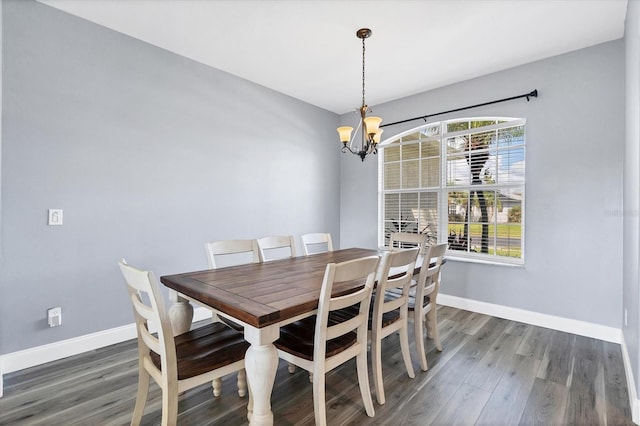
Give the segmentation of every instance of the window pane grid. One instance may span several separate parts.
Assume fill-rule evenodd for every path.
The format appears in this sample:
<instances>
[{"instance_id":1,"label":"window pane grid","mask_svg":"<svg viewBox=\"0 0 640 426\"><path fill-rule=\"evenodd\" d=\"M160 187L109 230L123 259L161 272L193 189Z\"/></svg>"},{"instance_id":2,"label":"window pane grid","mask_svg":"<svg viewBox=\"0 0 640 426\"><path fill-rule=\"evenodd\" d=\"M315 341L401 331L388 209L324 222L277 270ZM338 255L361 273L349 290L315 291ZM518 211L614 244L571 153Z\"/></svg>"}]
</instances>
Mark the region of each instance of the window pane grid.
<instances>
[{"instance_id":1,"label":"window pane grid","mask_svg":"<svg viewBox=\"0 0 640 426\"><path fill-rule=\"evenodd\" d=\"M384 148L383 153L384 151L384 160L387 164L387 162L396 161L400 160L400 145L399 143L395 143L391 145Z\"/></svg>"},{"instance_id":2,"label":"window pane grid","mask_svg":"<svg viewBox=\"0 0 640 426\"><path fill-rule=\"evenodd\" d=\"M384 189L386 190L397 189L401 188L400 181L400 170L401 163L397 162L396 163L384 164Z\"/></svg>"},{"instance_id":3,"label":"window pane grid","mask_svg":"<svg viewBox=\"0 0 640 426\"><path fill-rule=\"evenodd\" d=\"M384 195L384 237L385 245L388 245L388 240L391 233L396 232L406 232L428 234L430 243L435 244L438 240L438 192L416 192L390 193Z\"/></svg>"}]
</instances>

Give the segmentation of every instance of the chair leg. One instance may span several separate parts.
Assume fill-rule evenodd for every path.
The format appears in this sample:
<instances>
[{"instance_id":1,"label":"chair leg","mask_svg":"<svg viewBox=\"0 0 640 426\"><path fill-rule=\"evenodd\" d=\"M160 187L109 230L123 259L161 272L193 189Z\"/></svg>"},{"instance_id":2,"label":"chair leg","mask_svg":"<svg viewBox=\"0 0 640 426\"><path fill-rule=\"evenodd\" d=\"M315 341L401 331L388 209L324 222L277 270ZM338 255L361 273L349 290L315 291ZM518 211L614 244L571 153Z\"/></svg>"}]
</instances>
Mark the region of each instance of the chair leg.
<instances>
[{"instance_id":1,"label":"chair leg","mask_svg":"<svg viewBox=\"0 0 640 426\"><path fill-rule=\"evenodd\" d=\"M212 380L212 384L213 392L214 397L217 397L221 395L222 385L222 379L220 378L216 378Z\"/></svg>"},{"instance_id":2,"label":"chair leg","mask_svg":"<svg viewBox=\"0 0 640 426\"><path fill-rule=\"evenodd\" d=\"M415 343L416 349L418 353L418 357L420 361L421 369L427 372L428 368L425 350L425 345L423 333L423 315L421 311L417 310L414 313L414 333Z\"/></svg>"},{"instance_id":3,"label":"chair leg","mask_svg":"<svg viewBox=\"0 0 640 426\"><path fill-rule=\"evenodd\" d=\"M375 413L369 385L367 363L366 352L361 352L356 358L358 379L359 381L359 385L365 408L366 412L369 417L374 417Z\"/></svg>"},{"instance_id":4,"label":"chair leg","mask_svg":"<svg viewBox=\"0 0 640 426\"><path fill-rule=\"evenodd\" d=\"M442 352L442 347L439 336L437 324L437 311L436 306L433 306L426 316L426 322L428 333L434 340L436 347L438 351Z\"/></svg>"},{"instance_id":5,"label":"chair leg","mask_svg":"<svg viewBox=\"0 0 640 426\"><path fill-rule=\"evenodd\" d=\"M317 426L326 426L326 412L325 389L325 375L323 371L322 374L316 374L315 380L313 382L313 394L314 406L315 422Z\"/></svg>"},{"instance_id":6,"label":"chair leg","mask_svg":"<svg viewBox=\"0 0 640 426\"><path fill-rule=\"evenodd\" d=\"M170 384L165 382L163 386L162 393L162 426L174 426L177 424L178 404L178 388L177 383Z\"/></svg>"},{"instance_id":7,"label":"chair leg","mask_svg":"<svg viewBox=\"0 0 640 426\"><path fill-rule=\"evenodd\" d=\"M415 378L415 374L410 354L409 346L408 333L408 324L405 322L404 326L399 330L399 336L402 355L409 378Z\"/></svg>"},{"instance_id":8,"label":"chair leg","mask_svg":"<svg viewBox=\"0 0 640 426\"><path fill-rule=\"evenodd\" d=\"M143 416L147 398L149 388L150 376L148 372L143 368L145 367L140 366L139 374L138 387L135 405L133 415L131 422L131 426L136 426L140 425Z\"/></svg>"},{"instance_id":9,"label":"chair leg","mask_svg":"<svg viewBox=\"0 0 640 426\"><path fill-rule=\"evenodd\" d=\"M374 383L376 394L376 399L379 404L383 405L386 401L382 374L381 355L381 343L378 338L373 338L371 344L372 364ZM357 374L360 374L359 370ZM364 401L364 395L363 398Z\"/></svg>"},{"instance_id":10,"label":"chair leg","mask_svg":"<svg viewBox=\"0 0 640 426\"><path fill-rule=\"evenodd\" d=\"M237 372L237 382L238 394L240 397L244 397L247 393L247 389L246 372L244 368Z\"/></svg>"}]
</instances>

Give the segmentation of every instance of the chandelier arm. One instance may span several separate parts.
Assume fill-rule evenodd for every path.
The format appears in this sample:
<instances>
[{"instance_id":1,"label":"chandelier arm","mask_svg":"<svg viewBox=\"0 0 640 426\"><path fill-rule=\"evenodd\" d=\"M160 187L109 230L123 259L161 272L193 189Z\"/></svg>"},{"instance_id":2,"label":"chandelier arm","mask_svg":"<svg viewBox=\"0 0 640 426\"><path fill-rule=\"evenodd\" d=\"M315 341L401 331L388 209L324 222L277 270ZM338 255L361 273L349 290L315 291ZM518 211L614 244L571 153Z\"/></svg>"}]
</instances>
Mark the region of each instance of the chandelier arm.
<instances>
[{"instance_id":1,"label":"chandelier arm","mask_svg":"<svg viewBox=\"0 0 640 426\"><path fill-rule=\"evenodd\" d=\"M348 143L349 147L353 145L353 143L357 137L358 133L358 131L361 131L362 125L362 120L359 120L356 128L352 135L350 140ZM349 150L352 152L354 152L350 150L352 149Z\"/></svg>"},{"instance_id":2,"label":"chandelier arm","mask_svg":"<svg viewBox=\"0 0 640 426\"><path fill-rule=\"evenodd\" d=\"M341 150L343 153L350 152L351 154L358 155L361 159L363 162L367 154L377 154L377 148L374 144L370 153L368 149L369 148L362 150L358 151L352 150L348 145L344 144Z\"/></svg>"},{"instance_id":3,"label":"chandelier arm","mask_svg":"<svg viewBox=\"0 0 640 426\"><path fill-rule=\"evenodd\" d=\"M352 150L349 146L345 145L344 144L341 150L344 153L349 152L352 154L360 156L363 160L365 155L366 157L367 152L362 150Z\"/></svg>"},{"instance_id":4,"label":"chandelier arm","mask_svg":"<svg viewBox=\"0 0 640 426\"><path fill-rule=\"evenodd\" d=\"M357 154L358 152L351 149L347 144L343 144L343 148L342 146L341 151L344 153L349 152L353 154Z\"/></svg>"},{"instance_id":5,"label":"chandelier arm","mask_svg":"<svg viewBox=\"0 0 640 426\"><path fill-rule=\"evenodd\" d=\"M364 79L363 81L363 105L361 109L361 118L360 122L362 123L361 133L360 152L366 153L368 150L368 142L367 144L368 137L366 133L366 126L364 120L366 116L366 106L364 103ZM364 38L363 41L364 44ZM364 67L364 61L363 64Z\"/></svg>"}]
</instances>

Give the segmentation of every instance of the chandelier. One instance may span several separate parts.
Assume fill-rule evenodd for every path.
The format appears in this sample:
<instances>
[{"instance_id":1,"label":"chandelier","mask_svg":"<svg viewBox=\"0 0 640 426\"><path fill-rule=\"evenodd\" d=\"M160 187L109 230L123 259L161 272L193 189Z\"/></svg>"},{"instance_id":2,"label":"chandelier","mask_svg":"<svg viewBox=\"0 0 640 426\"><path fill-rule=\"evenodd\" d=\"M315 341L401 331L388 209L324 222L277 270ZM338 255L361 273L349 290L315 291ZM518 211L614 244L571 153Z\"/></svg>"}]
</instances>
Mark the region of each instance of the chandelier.
<instances>
[{"instance_id":1,"label":"chandelier","mask_svg":"<svg viewBox=\"0 0 640 426\"><path fill-rule=\"evenodd\" d=\"M362 105L359 109L360 115L358 126L352 138L353 127L348 126L344 126L337 128L340 140L343 144L342 151L344 153L348 152L358 155L363 162L367 154L377 154L377 144L379 143L383 130L379 128L382 118L373 116L366 116L373 111L365 103L365 39L371 36L372 31L367 28L363 28L356 31L356 36L362 40ZM359 130L361 134L361 139L359 145L355 140Z\"/></svg>"}]
</instances>

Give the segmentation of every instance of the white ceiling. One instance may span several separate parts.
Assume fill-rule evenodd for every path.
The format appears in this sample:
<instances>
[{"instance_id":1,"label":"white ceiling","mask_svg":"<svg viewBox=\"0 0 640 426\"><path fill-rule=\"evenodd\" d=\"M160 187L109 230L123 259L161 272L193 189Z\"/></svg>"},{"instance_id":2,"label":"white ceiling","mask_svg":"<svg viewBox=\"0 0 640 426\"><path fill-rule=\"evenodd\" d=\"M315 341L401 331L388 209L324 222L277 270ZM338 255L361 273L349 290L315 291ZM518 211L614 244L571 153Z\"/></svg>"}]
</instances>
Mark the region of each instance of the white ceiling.
<instances>
[{"instance_id":1,"label":"white ceiling","mask_svg":"<svg viewBox=\"0 0 640 426\"><path fill-rule=\"evenodd\" d=\"M361 104L361 42L355 35L357 28L370 27L374 33L366 42L366 101L373 105L607 41L623 37L627 0L243 0L38 0L43 3L96 23L337 113L352 111Z\"/></svg>"}]
</instances>

